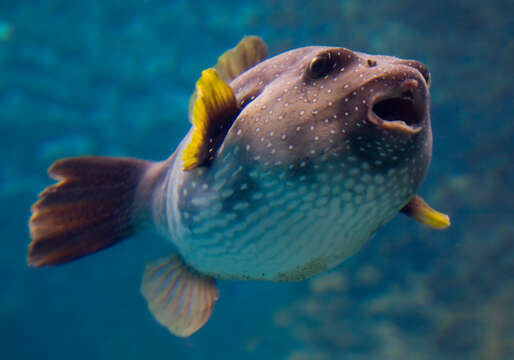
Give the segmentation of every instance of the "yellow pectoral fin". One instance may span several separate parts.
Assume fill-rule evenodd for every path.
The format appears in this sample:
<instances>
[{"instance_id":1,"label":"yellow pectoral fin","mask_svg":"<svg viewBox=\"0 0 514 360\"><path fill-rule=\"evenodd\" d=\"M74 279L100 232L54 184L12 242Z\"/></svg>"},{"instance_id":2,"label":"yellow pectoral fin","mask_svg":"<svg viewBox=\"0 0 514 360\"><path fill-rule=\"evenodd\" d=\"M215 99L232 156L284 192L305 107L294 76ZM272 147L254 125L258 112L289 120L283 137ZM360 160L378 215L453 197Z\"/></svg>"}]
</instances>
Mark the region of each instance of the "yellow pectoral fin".
<instances>
[{"instance_id":1,"label":"yellow pectoral fin","mask_svg":"<svg viewBox=\"0 0 514 360\"><path fill-rule=\"evenodd\" d=\"M420 222L432 228L437 229L444 229L450 226L450 220L448 215L439 212L430 207L420 196L417 195L412 198L410 202L401 209L402 212Z\"/></svg>"},{"instance_id":2,"label":"yellow pectoral fin","mask_svg":"<svg viewBox=\"0 0 514 360\"><path fill-rule=\"evenodd\" d=\"M228 129L229 122L233 121L238 112L238 108L232 88L220 78L215 69L210 68L202 72L202 75L196 84L196 92L191 117L193 125L193 130L190 142L186 147L182 155L183 165L183 170L189 170L202 165L207 158L209 150L209 144L213 142L219 135L220 129Z\"/></svg>"}]
</instances>

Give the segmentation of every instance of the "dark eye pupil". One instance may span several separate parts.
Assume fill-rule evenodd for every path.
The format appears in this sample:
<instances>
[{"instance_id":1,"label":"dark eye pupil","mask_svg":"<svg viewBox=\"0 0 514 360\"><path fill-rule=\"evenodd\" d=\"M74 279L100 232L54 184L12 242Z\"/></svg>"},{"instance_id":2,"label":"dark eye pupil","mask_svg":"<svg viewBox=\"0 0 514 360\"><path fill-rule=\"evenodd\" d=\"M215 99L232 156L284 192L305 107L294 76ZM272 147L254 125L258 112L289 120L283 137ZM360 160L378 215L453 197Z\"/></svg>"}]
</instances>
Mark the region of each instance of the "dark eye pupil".
<instances>
[{"instance_id":1,"label":"dark eye pupil","mask_svg":"<svg viewBox=\"0 0 514 360\"><path fill-rule=\"evenodd\" d=\"M312 60L310 65L309 68L310 76L313 78L319 78L325 75L330 69L330 60L329 55L325 54L316 57Z\"/></svg>"}]
</instances>

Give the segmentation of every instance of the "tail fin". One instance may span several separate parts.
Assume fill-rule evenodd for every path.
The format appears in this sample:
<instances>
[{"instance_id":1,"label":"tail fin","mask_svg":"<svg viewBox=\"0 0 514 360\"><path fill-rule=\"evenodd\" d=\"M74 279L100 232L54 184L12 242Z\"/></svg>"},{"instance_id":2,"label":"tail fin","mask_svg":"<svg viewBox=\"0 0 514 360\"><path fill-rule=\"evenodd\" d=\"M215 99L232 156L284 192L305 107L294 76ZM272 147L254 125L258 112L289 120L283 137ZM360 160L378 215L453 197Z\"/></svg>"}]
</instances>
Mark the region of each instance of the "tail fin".
<instances>
[{"instance_id":1,"label":"tail fin","mask_svg":"<svg viewBox=\"0 0 514 360\"><path fill-rule=\"evenodd\" d=\"M147 199L142 199L138 187L147 171L154 163L130 158L115 158L91 156L65 159L55 162L48 171L49 175L60 182L46 188L40 195L40 199L32 206L32 214L29 224L32 241L29 246L28 263L35 267L65 263L109 247L134 234L137 226L143 219Z\"/></svg>"}]
</instances>

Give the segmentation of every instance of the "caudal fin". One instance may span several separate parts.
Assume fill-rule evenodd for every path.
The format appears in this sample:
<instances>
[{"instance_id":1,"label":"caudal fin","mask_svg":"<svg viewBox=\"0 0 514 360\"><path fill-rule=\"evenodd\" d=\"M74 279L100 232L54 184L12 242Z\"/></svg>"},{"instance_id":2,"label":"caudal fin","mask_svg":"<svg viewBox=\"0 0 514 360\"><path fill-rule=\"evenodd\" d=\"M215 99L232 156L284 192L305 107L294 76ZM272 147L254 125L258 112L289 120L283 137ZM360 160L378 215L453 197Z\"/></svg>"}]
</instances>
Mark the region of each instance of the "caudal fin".
<instances>
[{"instance_id":1,"label":"caudal fin","mask_svg":"<svg viewBox=\"0 0 514 360\"><path fill-rule=\"evenodd\" d=\"M32 241L29 246L28 263L35 267L65 263L109 247L134 234L136 227L142 215L141 200L137 199L138 187L151 162L129 158L115 158L91 156L65 159L55 162L50 168L48 172L51 177L59 182L46 188L40 195L40 199L32 206L32 214L29 224Z\"/></svg>"}]
</instances>

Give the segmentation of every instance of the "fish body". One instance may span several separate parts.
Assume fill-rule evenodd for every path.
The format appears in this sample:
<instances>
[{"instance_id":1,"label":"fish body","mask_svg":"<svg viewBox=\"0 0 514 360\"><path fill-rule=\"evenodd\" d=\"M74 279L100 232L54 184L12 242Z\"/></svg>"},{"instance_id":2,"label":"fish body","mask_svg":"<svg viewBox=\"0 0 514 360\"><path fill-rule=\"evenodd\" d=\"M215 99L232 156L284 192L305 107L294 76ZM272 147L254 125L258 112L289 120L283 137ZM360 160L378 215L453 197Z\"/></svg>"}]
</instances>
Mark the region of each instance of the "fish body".
<instances>
[{"instance_id":1,"label":"fish body","mask_svg":"<svg viewBox=\"0 0 514 360\"><path fill-rule=\"evenodd\" d=\"M169 171L167 193L158 195L166 197L167 223L171 238L186 262L199 271L218 278L284 281L302 279L330 269L352 254L413 197L428 168L432 147L429 111L429 95L423 73L428 73L422 64L383 56L377 57L339 48L309 47L290 51L263 62L236 78L231 84L238 101L259 94L239 114L230 128L216 157L209 167L182 172L181 152L189 138L177 149L177 156ZM419 111L411 126L419 127L420 131L397 131L384 129L367 120L369 110L374 104L374 99L381 96L401 96L402 91L411 91L413 99L412 111ZM329 53L334 64L328 73L316 80L304 75L312 59ZM408 82L418 83L413 89Z\"/></svg>"},{"instance_id":2,"label":"fish body","mask_svg":"<svg viewBox=\"0 0 514 360\"><path fill-rule=\"evenodd\" d=\"M264 61L266 47L260 38L249 37L221 57L215 68L204 71L191 101L191 129L169 160L155 163L131 159L91 157L61 160L52 166L49 174L61 182L48 188L34 206L30 224L33 241L29 250L29 263L38 266L63 263L115 244L148 224L157 228L174 243L175 253L148 266L143 279L142 291L154 316L176 335L189 336L206 322L218 297L215 279L243 279L281 281L301 280L332 268L354 253L383 225L401 211L433 227L449 226L448 218L430 208L416 193L428 170L432 151L429 96L429 73L424 65L416 61L364 54L339 47L308 47L292 50ZM104 185L93 193L90 183ZM92 215L100 201L103 206Z\"/></svg>"}]
</instances>

